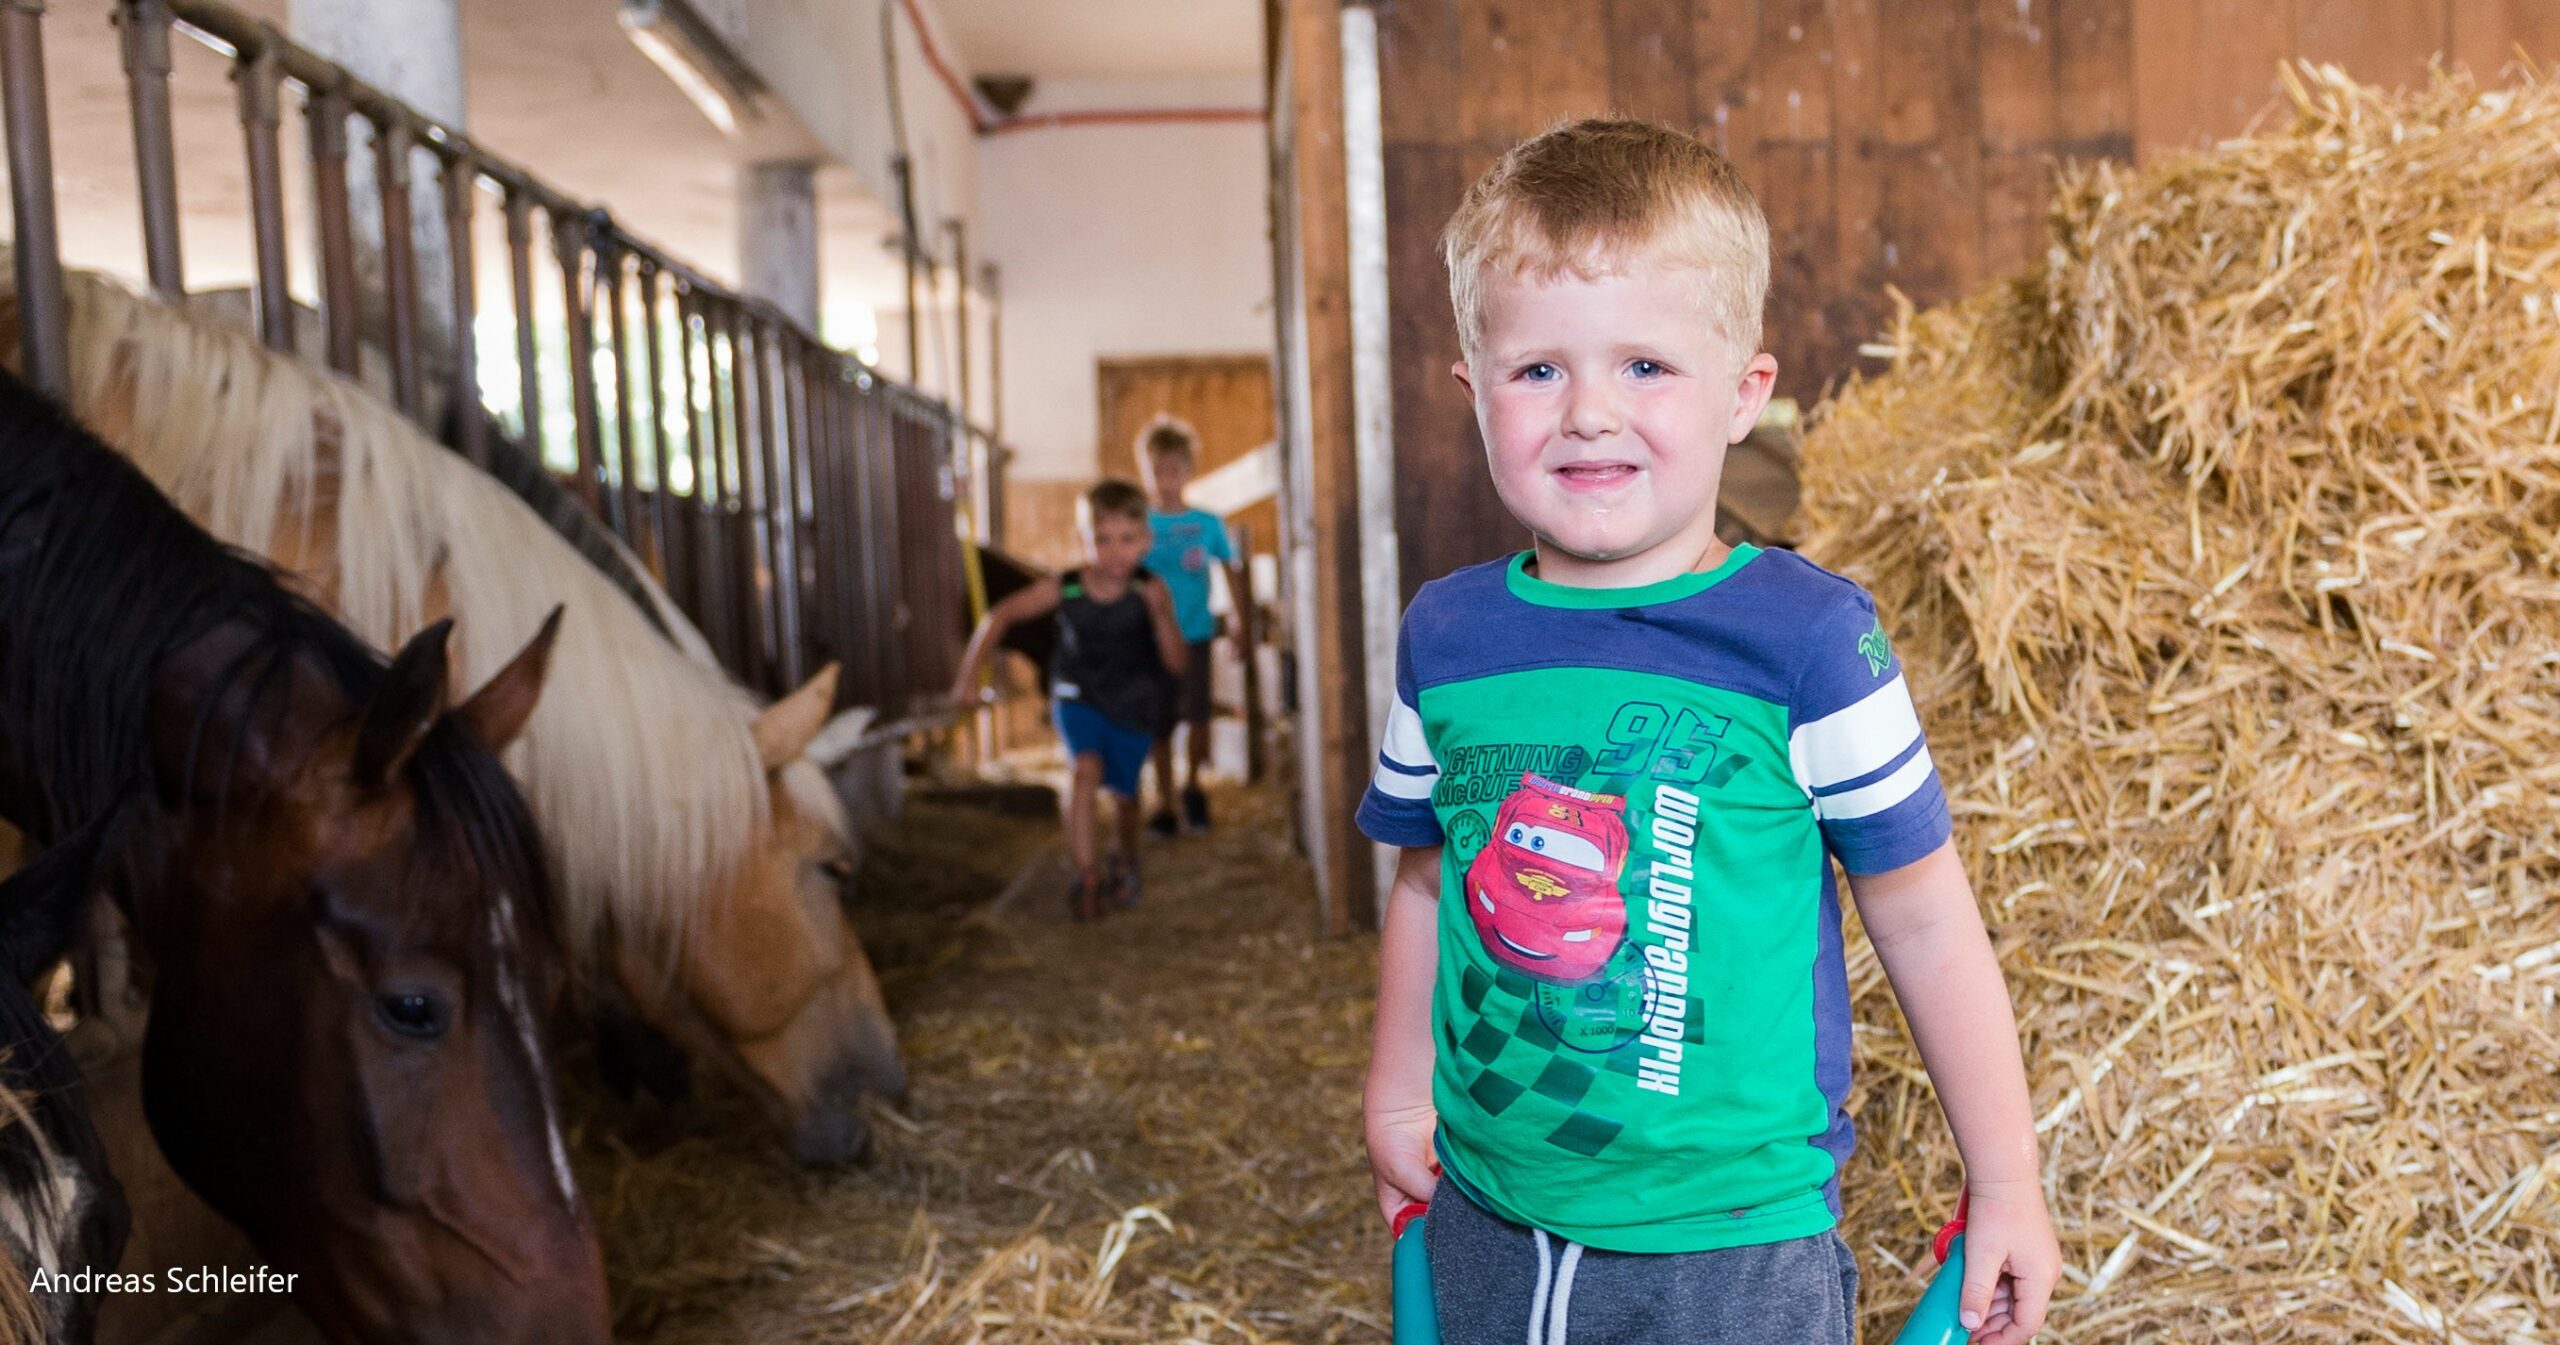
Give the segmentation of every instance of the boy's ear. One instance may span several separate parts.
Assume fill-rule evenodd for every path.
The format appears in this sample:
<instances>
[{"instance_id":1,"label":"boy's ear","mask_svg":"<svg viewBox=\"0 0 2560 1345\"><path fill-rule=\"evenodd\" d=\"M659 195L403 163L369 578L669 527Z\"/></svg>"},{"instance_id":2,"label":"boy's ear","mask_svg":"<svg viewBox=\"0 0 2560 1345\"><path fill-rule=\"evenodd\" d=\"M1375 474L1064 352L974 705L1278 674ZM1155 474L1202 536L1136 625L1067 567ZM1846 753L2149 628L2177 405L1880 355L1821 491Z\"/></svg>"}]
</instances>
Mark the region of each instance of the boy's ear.
<instances>
[{"instance_id":1,"label":"boy's ear","mask_svg":"<svg viewBox=\"0 0 2560 1345\"><path fill-rule=\"evenodd\" d=\"M1451 371L1454 377L1471 398L1473 394L1472 378L1468 362L1462 359L1453 364Z\"/></svg>"},{"instance_id":2,"label":"boy's ear","mask_svg":"<svg viewBox=\"0 0 2560 1345\"><path fill-rule=\"evenodd\" d=\"M1772 395L1778 366L1773 355L1763 351L1753 356L1739 373L1732 419L1728 428L1728 444L1738 444L1752 432Z\"/></svg>"}]
</instances>

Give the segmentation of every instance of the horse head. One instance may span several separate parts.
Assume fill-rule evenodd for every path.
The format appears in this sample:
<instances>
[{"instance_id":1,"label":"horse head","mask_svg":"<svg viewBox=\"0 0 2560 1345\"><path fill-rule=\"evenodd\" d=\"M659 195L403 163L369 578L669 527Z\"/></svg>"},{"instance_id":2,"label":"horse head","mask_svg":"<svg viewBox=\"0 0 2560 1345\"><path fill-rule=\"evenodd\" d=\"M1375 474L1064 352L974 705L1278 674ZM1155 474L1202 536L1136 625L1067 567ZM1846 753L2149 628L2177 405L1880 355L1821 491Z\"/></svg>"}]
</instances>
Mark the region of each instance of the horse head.
<instances>
[{"instance_id":1,"label":"horse head","mask_svg":"<svg viewBox=\"0 0 2560 1345\"><path fill-rule=\"evenodd\" d=\"M854 1161L868 1153L871 1133L862 1108L865 1096L902 1102L907 1088L897 1040L875 973L843 908L843 886L854 858L846 824L823 772L804 755L832 709L839 671L831 663L808 683L758 714L752 730L770 796L771 825L725 890L709 901L674 960L671 977L652 968L641 949L618 950L619 979L647 1020L674 1028L698 1056L706 1057L748 1092L779 1129L795 1159L814 1164Z\"/></svg>"},{"instance_id":2,"label":"horse head","mask_svg":"<svg viewBox=\"0 0 2560 1345\"><path fill-rule=\"evenodd\" d=\"M518 732L540 694L558 613L536 638L474 696L449 705L445 622L413 637L383 672L353 680L306 650L276 656L260 633L229 622L167 656L154 676L149 729L158 789L124 822L118 885L151 968L151 1011L144 1044L145 1111L174 1170L299 1281L295 1294L331 1338L362 1341L606 1341L607 1317L601 1259L567 1163L538 1020L561 977L538 838L523 803L491 755Z\"/></svg>"}]
</instances>

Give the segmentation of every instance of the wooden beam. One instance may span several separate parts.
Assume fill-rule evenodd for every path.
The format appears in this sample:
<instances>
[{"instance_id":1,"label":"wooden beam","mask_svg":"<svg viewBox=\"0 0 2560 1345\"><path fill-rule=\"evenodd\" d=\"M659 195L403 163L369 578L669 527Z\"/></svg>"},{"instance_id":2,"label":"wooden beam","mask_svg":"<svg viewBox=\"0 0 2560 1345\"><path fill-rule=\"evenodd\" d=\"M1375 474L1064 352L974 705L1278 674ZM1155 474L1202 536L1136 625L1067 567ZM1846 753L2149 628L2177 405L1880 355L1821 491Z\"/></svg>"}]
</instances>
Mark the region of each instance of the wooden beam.
<instances>
[{"instance_id":1,"label":"wooden beam","mask_svg":"<svg viewBox=\"0 0 2560 1345\"><path fill-rule=\"evenodd\" d=\"M1302 805L1329 933L1377 927L1379 910L1371 847L1351 820L1372 769L1364 658L1348 297L1349 251L1344 174L1340 0L1287 0L1282 8L1289 79L1274 96L1287 98L1286 116L1275 118L1275 211L1279 212L1278 291L1292 370L1281 393L1290 424L1289 451L1305 454L1304 498L1292 504L1308 525L1291 544L1309 547L1312 564L1292 564L1299 577L1312 577L1312 603L1299 605L1313 627L1294 632L1298 658L1310 667L1297 747L1311 756Z\"/></svg>"}]
</instances>

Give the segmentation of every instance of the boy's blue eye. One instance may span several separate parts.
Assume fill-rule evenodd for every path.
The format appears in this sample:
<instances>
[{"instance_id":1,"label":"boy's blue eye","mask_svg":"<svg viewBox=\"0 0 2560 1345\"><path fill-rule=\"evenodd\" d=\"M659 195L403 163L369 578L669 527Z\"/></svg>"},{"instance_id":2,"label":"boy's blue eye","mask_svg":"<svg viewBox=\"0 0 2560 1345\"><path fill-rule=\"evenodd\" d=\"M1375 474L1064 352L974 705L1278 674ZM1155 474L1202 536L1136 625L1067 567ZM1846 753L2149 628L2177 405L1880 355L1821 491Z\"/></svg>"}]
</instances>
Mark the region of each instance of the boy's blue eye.
<instances>
[{"instance_id":1,"label":"boy's blue eye","mask_svg":"<svg viewBox=\"0 0 2560 1345\"><path fill-rule=\"evenodd\" d=\"M1630 364L1630 372L1641 378L1651 378L1667 373L1667 368L1658 362L1648 359L1639 359Z\"/></svg>"},{"instance_id":2,"label":"boy's blue eye","mask_svg":"<svg viewBox=\"0 0 2560 1345\"><path fill-rule=\"evenodd\" d=\"M1519 377L1526 381L1537 382L1548 381L1560 373L1552 364L1541 362L1526 367L1520 371Z\"/></svg>"}]
</instances>

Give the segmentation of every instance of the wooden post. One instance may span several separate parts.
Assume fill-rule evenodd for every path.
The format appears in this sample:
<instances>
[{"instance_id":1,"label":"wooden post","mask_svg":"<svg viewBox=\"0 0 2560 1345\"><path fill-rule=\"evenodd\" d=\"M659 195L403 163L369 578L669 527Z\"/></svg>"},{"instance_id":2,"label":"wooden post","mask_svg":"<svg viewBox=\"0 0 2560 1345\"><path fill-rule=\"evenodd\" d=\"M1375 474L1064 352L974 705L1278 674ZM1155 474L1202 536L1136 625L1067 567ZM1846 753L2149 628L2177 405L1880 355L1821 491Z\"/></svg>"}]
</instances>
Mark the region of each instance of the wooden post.
<instances>
[{"instance_id":1,"label":"wooden post","mask_svg":"<svg viewBox=\"0 0 2560 1345\"><path fill-rule=\"evenodd\" d=\"M1275 118L1275 224L1283 244L1276 255L1283 341L1293 366L1282 395L1290 423L1289 450L1305 458L1291 544L1312 550L1311 562L1292 565L1311 580L1310 622L1292 633L1303 674L1299 750L1311 755L1302 820L1317 871L1328 933L1377 927L1380 912L1371 845L1353 826L1352 813L1373 769L1363 650L1363 615L1351 373L1350 270L1343 131L1340 0L1286 0L1283 56L1288 74L1274 101L1285 99L1285 118Z\"/></svg>"},{"instance_id":2,"label":"wooden post","mask_svg":"<svg viewBox=\"0 0 2560 1345\"><path fill-rule=\"evenodd\" d=\"M1260 783L1267 773L1267 716L1263 701L1258 657L1261 638L1259 599L1253 575L1253 533L1250 525L1240 524L1233 529L1233 550L1239 559L1235 572L1238 578L1233 597L1237 616L1235 642L1241 661L1243 707L1242 714L1246 731L1246 776L1248 783Z\"/></svg>"}]
</instances>

